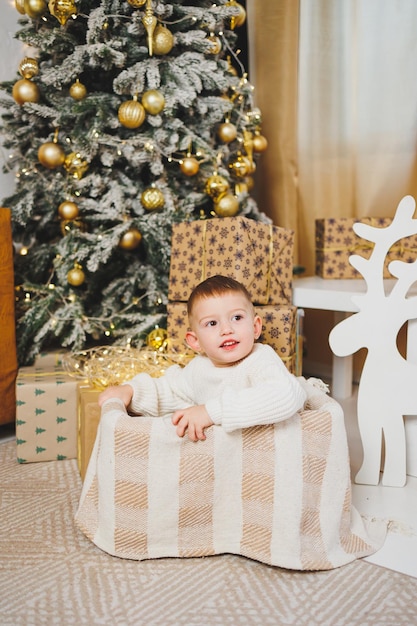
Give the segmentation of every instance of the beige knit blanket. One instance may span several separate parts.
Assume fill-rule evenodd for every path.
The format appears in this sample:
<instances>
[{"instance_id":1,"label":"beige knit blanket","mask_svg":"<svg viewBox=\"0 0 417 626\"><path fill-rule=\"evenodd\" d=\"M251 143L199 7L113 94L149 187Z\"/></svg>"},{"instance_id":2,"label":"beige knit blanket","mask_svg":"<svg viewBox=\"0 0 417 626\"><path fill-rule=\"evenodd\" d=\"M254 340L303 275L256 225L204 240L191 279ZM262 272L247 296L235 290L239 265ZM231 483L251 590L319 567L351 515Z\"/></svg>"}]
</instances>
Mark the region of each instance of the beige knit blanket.
<instances>
[{"instance_id":1,"label":"beige knit blanket","mask_svg":"<svg viewBox=\"0 0 417 626\"><path fill-rule=\"evenodd\" d=\"M193 442L177 436L169 416L158 418L129 416L118 401L108 402L103 409L97 437L84 482L76 522L85 535L101 549L118 557L140 560L163 557L192 557L228 553L240 555L273 565L296 570L325 570L337 567L374 552L382 545L385 535L385 524L375 522L367 527L352 505L349 461L343 411L336 401L304 379L300 379L309 394L305 409L277 425L255 427L227 433L219 425L208 428L206 441Z\"/></svg>"}]
</instances>

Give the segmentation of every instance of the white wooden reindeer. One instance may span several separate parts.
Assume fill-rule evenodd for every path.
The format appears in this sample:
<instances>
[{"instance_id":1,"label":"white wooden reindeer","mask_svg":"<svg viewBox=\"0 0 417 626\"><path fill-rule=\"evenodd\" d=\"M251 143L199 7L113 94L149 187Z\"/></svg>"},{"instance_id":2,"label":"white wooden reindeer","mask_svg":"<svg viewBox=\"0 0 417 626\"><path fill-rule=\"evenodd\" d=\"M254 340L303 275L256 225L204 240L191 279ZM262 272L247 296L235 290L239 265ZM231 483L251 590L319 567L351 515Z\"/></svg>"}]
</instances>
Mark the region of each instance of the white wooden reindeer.
<instances>
[{"instance_id":1,"label":"white wooden reindeer","mask_svg":"<svg viewBox=\"0 0 417 626\"><path fill-rule=\"evenodd\" d=\"M413 219L416 201L409 195L401 199L391 225L383 229L358 222L352 227L357 235L376 244L369 259L354 254L348 261L363 275L368 288L364 295L351 297L360 311L340 322L331 332L329 338L330 347L337 356L348 356L365 346L368 350L359 384L357 412L359 429L363 447L363 463L355 478L356 483L375 485L379 483L383 439L385 446L385 459L382 483L387 486L403 486L406 482L406 447L404 415L417 415L417 365L409 362L401 356L397 346L397 334L406 321L417 318L417 296L406 297L410 287L417 279L417 260L411 263L393 260L387 268L396 280L390 293L384 292L383 267L386 256L391 246L400 239L417 233L417 219Z\"/></svg>"}]
</instances>

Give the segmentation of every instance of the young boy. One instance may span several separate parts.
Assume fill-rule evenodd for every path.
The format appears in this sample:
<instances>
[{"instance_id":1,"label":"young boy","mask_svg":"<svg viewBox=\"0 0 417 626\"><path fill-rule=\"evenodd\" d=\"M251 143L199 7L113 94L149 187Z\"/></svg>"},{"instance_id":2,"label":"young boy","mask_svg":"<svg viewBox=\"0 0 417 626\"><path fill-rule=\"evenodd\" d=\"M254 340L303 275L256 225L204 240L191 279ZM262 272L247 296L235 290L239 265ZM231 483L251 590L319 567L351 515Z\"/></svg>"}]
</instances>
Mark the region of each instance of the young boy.
<instances>
[{"instance_id":1,"label":"young boy","mask_svg":"<svg viewBox=\"0 0 417 626\"><path fill-rule=\"evenodd\" d=\"M100 406L109 399L120 398L131 414L153 416L157 417L172 413L172 421L180 438L186 434L193 441L206 439L205 430L215 424L221 425L227 431L258 425L272 424L287 419L303 407L307 395L294 375L289 373L282 361L270 346L255 343L261 334L262 320L255 311L246 288L234 279L218 275L209 278L198 285L193 291L188 302L189 329L186 334L186 342L198 355L183 368L177 365L170 366L162 378L154 378L143 372L121 386L107 388L99 397Z\"/></svg>"}]
</instances>

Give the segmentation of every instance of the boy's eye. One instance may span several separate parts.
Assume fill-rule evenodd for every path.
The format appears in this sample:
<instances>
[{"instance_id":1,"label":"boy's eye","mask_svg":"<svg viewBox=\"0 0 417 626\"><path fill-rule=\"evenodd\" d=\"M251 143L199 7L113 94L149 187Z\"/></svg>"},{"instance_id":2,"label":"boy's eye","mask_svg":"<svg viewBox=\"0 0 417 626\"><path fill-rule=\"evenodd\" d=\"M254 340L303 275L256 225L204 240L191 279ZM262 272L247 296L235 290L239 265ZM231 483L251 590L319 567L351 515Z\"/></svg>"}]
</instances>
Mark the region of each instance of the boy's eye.
<instances>
[{"instance_id":1,"label":"boy's eye","mask_svg":"<svg viewBox=\"0 0 417 626\"><path fill-rule=\"evenodd\" d=\"M214 326L218 323L214 320L209 320L211 321L208 321L206 325L209 326Z\"/></svg>"},{"instance_id":2,"label":"boy's eye","mask_svg":"<svg viewBox=\"0 0 417 626\"><path fill-rule=\"evenodd\" d=\"M240 314L236 314L233 318L234 320L238 321L242 319L243 317L244 316Z\"/></svg>"}]
</instances>

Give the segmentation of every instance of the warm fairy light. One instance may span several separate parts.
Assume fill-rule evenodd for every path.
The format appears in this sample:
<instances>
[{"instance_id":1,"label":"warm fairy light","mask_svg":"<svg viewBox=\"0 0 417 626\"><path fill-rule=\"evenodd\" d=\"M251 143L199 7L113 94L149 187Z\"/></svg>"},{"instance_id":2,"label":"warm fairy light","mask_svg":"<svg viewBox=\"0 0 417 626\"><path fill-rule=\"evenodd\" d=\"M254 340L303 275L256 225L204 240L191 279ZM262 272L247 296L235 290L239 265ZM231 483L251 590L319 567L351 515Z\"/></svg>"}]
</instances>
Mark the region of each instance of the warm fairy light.
<instances>
[{"instance_id":1,"label":"warm fairy light","mask_svg":"<svg viewBox=\"0 0 417 626\"><path fill-rule=\"evenodd\" d=\"M20 255L22 256L26 256L28 253L28 248L26 246L22 246L22 248L20 250Z\"/></svg>"}]
</instances>

